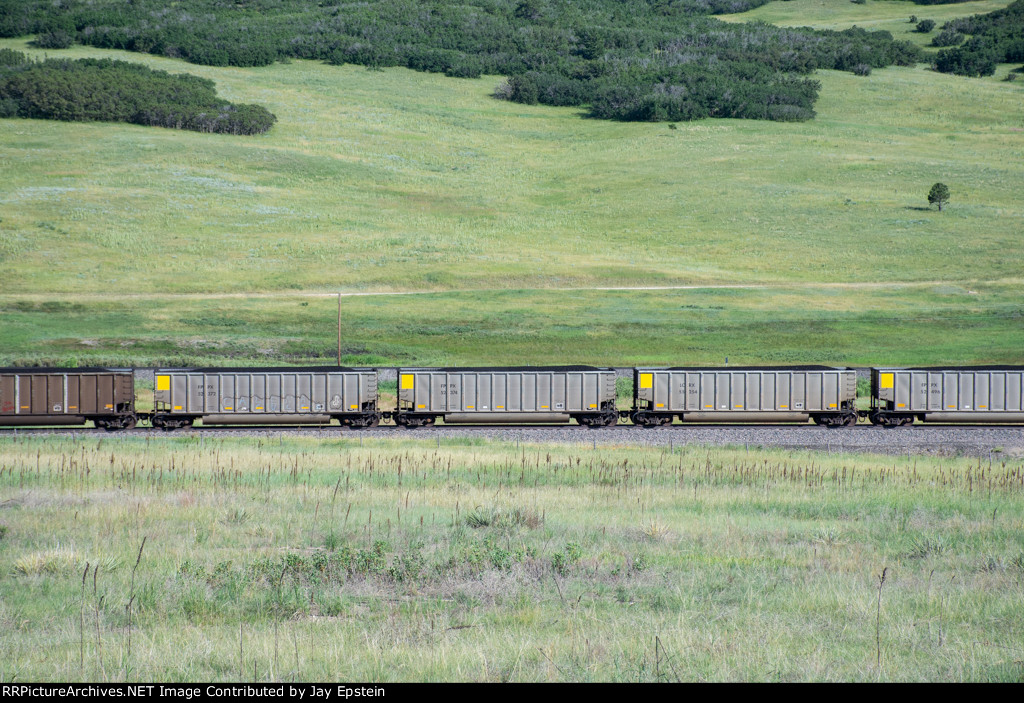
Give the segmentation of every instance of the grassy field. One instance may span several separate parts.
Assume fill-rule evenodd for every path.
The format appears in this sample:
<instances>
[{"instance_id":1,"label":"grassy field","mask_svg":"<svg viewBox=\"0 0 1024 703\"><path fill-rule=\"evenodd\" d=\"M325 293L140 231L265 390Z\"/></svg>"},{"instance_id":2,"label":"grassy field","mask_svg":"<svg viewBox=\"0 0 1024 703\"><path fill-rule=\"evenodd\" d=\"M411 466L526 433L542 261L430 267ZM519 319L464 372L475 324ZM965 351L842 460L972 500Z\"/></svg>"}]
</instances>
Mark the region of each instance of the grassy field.
<instances>
[{"instance_id":1,"label":"grassy field","mask_svg":"<svg viewBox=\"0 0 1024 703\"><path fill-rule=\"evenodd\" d=\"M1021 681L1024 652L1024 466L1017 460L902 458L700 448L652 449L501 444L470 440L392 442L366 439L101 438L0 438L0 680L556 680L565 681L786 680Z\"/></svg>"},{"instance_id":2,"label":"grassy field","mask_svg":"<svg viewBox=\"0 0 1024 703\"><path fill-rule=\"evenodd\" d=\"M0 138L4 172L0 271L7 293L266 291L296 289L384 290L535 287L602 284L995 279L1019 273L1019 263L1004 256L1019 230L1021 215L1017 187L1024 177L1020 85L939 75L923 68L892 68L865 78L825 71L818 120L796 124L711 119L670 129L664 124L621 124L581 119L577 110L515 105L489 97L499 79L459 80L404 70L372 71L299 62L260 69L217 69L140 55L77 48L70 56L112 56L213 78L226 99L265 103L281 120L268 136L247 138L120 125L5 120ZM948 212L929 211L926 194L936 180L948 182L953 195ZM6 40L0 45L24 48L24 42Z\"/></svg>"},{"instance_id":3,"label":"grassy field","mask_svg":"<svg viewBox=\"0 0 1024 703\"><path fill-rule=\"evenodd\" d=\"M823 348L817 335L777 336L778 324L818 318L834 291L813 284L937 282L952 290L993 284L985 307L975 298L945 299L935 347L918 343L898 356L909 361L1004 361L1019 344L1019 325L988 321L1018 302L1024 142L1020 84L991 79L970 79L934 73L923 66L875 71L869 78L823 71L817 120L792 124L717 119L688 124L623 124L583 119L577 110L517 105L490 97L500 79L461 80L397 69L378 71L298 61L255 69L213 68L150 56L77 47L59 55L115 57L211 78L227 100L266 104L281 120L266 137L234 137L122 125L0 120L0 305L5 309L0 362L74 357L110 361L318 358L335 327L325 303L253 302L253 293L430 291L435 299L358 298L348 359L392 363L524 358L564 361L567 348L581 361L640 362L694 352L702 362L732 353L747 360L858 360L874 349L853 343L864 325L839 323L849 341ZM750 16L815 24L858 22L862 12L892 22L910 13L932 17L972 13L1006 3L984 2L929 8L898 2L814 4L798 0L767 5ZM715 292L661 296L663 310L651 310L649 294L557 290L609 286L756 284L811 287L781 289L778 310L763 293ZM878 334L893 341L898 317L920 318L930 308L910 309L903 289L874 295L870 312L842 314L895 320ZM700 337L717 342L705 355L690 341L694 326L665 314L689 304L693 294L723 308L703 318ZM603 345L652 316L657 333L619 352ZM940 179L952 189L951 205L941 213L927 207L926 193ZM979 324L988 326L984 343L958 336ZM238 298L179 299L174 294L239 294ZM0 45L44 56L21 40L2 40ZM421 333L416 339L380 336L383 330ZM502 332L536 330L527 343ZM894 341L878 350L888 355L908 345ZM709 326L729 316L732 328Z\"/></svg>"},{"instance_id":4,"label":"grassy field","mask_svg":"<svg viewBox=\"0 0 1024 703\"><path fill-rule=\"evenodd\" d=\"M818 29L842 30L855 25L872 31L887 30L897 39L908 41L927 47L943 23L955 18L993 12L1010 4L1007 0L980 0L942 5L918 5L897 0L871 0L862 4L830 0L786 0L782 2L771 2L748 12L717 16L721 20L734 22L761 21L785 27L809 26ZM914 32L916 23L909 23L910 16L916 16L918 20L931 19L937 23L932 33Z\"/></svg>"},{"instance_id":5,"label":"grassy field","mask_svg":"<svg viewBox=\"0 0 1024 703\"><path fill-rule=\"evenodd\" d=\"M969 363L979 359L1002 363L1019 363L1024 340L1024 297L1019 280L1000 284L932 284L889 287L800 287L627 291L486 291L342 298L342 363L346 365L442 365L590 363L600 365L721 363L819 363L864 365ZM51 299L0 301L5 346L0 362L22 364L40 360L52 365L140 365L283 363L334 363L337 352L337 298L297 294L288 296L227 298Z\"/></svg>"}]
</instances>

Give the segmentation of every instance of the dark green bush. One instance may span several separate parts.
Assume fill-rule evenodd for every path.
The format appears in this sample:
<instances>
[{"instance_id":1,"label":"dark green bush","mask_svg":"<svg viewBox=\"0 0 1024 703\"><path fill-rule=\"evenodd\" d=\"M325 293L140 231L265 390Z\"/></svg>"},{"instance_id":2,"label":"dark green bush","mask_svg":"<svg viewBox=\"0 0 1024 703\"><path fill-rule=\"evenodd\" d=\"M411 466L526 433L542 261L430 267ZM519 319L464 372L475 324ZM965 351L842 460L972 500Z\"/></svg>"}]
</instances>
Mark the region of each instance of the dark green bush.
<instances>
[{"instance_id":1,"label":"dark green bush","mask_svg":"<svg viewBox=\"0 0 1024 703\"><path fill-rule=\"evenodd\" d=\"M70 47L74 42L75 37L72 33L67 31L60 29L39 34L32 43L33 46L46 49L65 49Z\"/></svg>"},{"instance_id":2,"label":"dark green bush","mask_svg":"<svg viewBox=\"0 0 1024 703\"><path fill-rule=\"evenodd\" d=\"M213 82L186 74L172 75L136 64L120 61L85 59L76 61L52 59L37 63L0 51L0 116L14 116L71 121L114 121L208 132L236 134L258 134L267 132L277 118L261 106L232 104L217 97Z\"/></svg>"},{"instance_id":3,"label":"dark green bush","mask_svg":"<svg viewBox=\"0 0 1024 703\"><path fill-rule=\"evenodd\" d=\"M0 48L0 67L9 66L21 66L29 63L29 59L27 55L21 52L5 48Z\"/></svg>"},{"instance_id":4,"label":"dark green bush","mask_svg":"<svg viewBox=\"0 0 1024 703\"><path fill-rule=\"evenodd\" d=\"M998 60L998 56L994 48L972 38L972 39L962 46L941 51L936 58L935 67L940 72L979 77L994 74Z\"/></svg>"},{"instance_id":5,"label":"dark green bush","mask_svg":"<svg viewBox=\"0 0 1024 703\"><path fill-rule=\"evenodd\" d=\"M965 40L965 36L955 30L946 28L942 30L939 34L932 38L931 45L937 47L947 47L959 45Z\"/></svg>"},{"instance_id":6,"label":"dark green bush","mask_svg":"<svg viewBox=\"0 0 1024 703\"><path fill-rule=\"evenodd\" d=\"M9 118L18 116L19 108L19 103L17 100L10 98L0 98L0 118Z\"/></svg>"}]
</instances>

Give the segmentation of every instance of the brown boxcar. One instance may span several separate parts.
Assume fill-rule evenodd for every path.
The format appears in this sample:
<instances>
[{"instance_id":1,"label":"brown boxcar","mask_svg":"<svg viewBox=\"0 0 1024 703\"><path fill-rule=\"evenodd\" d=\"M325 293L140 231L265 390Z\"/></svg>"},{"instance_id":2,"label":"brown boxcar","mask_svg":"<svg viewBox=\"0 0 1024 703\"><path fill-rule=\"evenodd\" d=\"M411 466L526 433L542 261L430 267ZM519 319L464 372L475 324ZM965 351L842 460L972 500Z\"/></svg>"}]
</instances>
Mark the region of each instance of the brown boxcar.
<instances>
[{"instance_id":1,"label":"brown boxcar","mask_svg":"<svg viewBox=\"0 0 1024 703\"><path fill-rule=\"evenodd\" d=\"M17 426L80 425L92 420L98 427L114 430L133 427L136 423L134 379L132 370L97 368L0 368L0 426Z\"/></svg>"}]
</instances>

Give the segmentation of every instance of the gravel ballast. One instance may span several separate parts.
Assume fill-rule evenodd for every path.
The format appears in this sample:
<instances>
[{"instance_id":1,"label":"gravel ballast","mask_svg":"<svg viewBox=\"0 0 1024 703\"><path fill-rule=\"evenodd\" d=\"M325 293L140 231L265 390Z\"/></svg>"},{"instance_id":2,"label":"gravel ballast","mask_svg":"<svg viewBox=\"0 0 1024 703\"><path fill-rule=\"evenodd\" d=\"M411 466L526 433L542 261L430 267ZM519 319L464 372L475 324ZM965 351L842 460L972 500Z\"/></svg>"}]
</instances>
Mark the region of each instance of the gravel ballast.
<instances>
[{"instance_id":1,"label":"gravel ballast","mask_svg":"<svg viewBox=\"0 0 1024 703\"><path fill-rule=\"evenodd\" d=\"M110 433L68 428L0 430L0 437L51 435L100 436L107 440L140 435L171 438L191 436L226 437L258 437L268 440L287 435L307 436L325 439L379 439L436 441L441 447L447 439L474 438L528 444L563 443L598 448L604 446L663 446L678 447L686 445L729 446L751 449L774 448L817 450L831 453L856 452L891 454L970 455L989 457L993 455L1024 457L1024 427L952 426L916 426L907 428L885 429L869 426L834 429L812 426L728 426L677 425L669 427L646 429L623 426L593 429L576 427L441 426L412 430L386 426L371 429L353 430L336 426L324 428L284 428L222 427L165 432L146 428Z\"/></svg>"}]
</instances>

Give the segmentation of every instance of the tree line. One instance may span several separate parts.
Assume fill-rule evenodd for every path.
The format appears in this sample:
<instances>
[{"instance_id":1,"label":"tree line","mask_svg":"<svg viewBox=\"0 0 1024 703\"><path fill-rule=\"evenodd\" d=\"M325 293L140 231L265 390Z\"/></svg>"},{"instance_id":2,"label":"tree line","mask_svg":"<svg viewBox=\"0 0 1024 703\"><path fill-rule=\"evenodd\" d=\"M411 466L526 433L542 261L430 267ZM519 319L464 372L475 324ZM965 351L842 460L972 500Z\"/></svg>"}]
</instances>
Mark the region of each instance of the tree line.
<instances>
[{"instance_id":1,"label":"tree line","mask_svg":"<svg viewBox=\"0 0 1024 703\"><path fill-rule=\"evenodd\" d=\"M69 121L113 121L207 132L247 135L266 133L277 119L263 106L232 103L217 97L214 82L186 74L173 75L137 64L122 61L86 59L76 60L50 59L39 62L33 61L22 52L0 49L0 117L42 118Z\"/></svg>"},{"instance_id":2,"label":"tree line","mask_svg":"<svg viewBox=\"0 0 1024 703\"><path fill-rule=\"evenodd\" d=\"M935 68L941 72L972 76L985 76L994 74L997 63L1009 63L1024 62L1024 0L1017 0L1005 8L987 14L955 19L944 24L940 35L933 40L934 45L951 47L940 50L935 60Z\"/></svg>"},{"instance_id":3,"label":"tree line","mask_svg":"<svg viewBox=\"0 0 1024 703\"><path fill-rule=\"evenodd\" d=\"M162 0L0 0L0 36L35 34L37 43L54 47L72 42L163 55L207 65L261 66L292 57L375 67L399 66L456 76L504 75L509 78L496 95L516 102L587 107L593 117L622 120L685 120L711 116L780 120L811 119L820 85L808 75L818 67L867 74L874 68L922 60L921 50L907 42L895 41L889 33L852 29L841 32L781 28L762 23L725 23L707 16L712 13L744 11L769 0L500 0L465 0L459 3L428 0L189 0L169 4Z\"/></svg>"}]
</instances>

